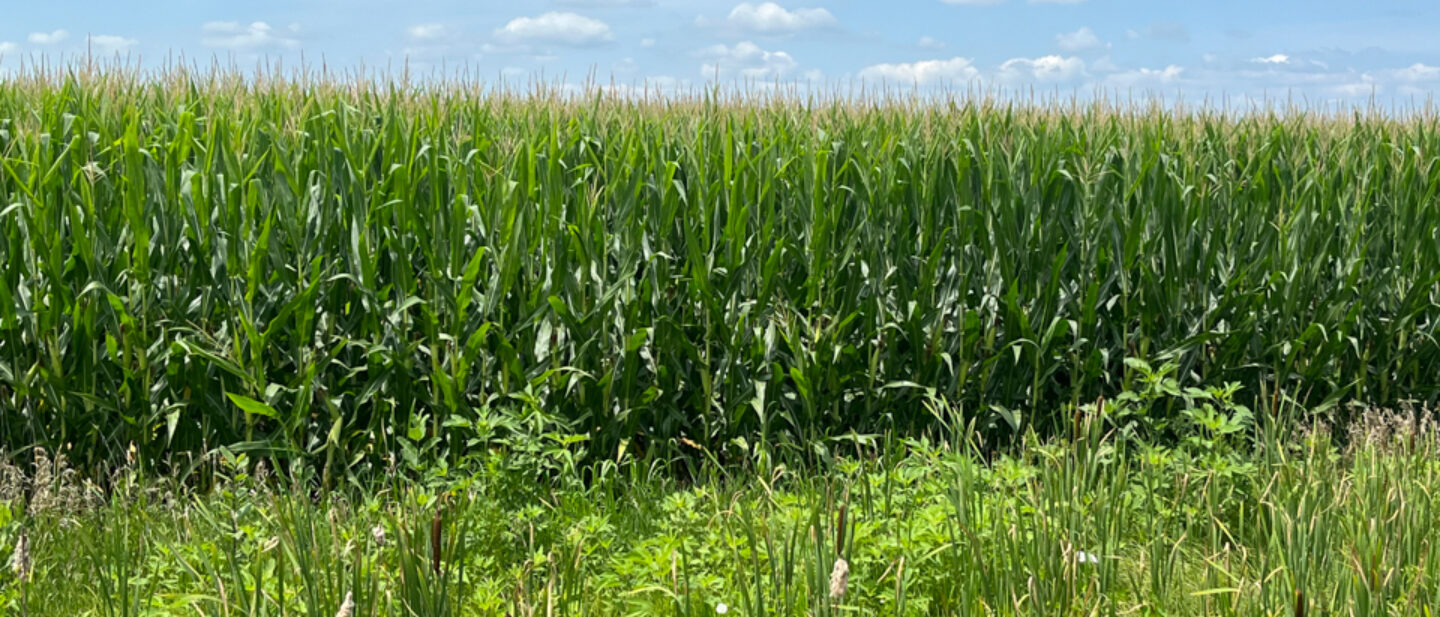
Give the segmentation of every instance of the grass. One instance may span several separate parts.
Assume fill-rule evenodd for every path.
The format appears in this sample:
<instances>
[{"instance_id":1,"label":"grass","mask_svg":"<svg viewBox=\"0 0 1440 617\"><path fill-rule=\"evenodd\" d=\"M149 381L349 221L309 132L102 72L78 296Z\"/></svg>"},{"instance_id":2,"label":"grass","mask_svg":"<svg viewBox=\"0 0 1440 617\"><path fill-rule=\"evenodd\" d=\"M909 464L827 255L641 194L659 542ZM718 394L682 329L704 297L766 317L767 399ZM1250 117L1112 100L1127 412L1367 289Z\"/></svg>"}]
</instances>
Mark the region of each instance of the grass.
<instances>
[{"instance_id":1,"label":"grass","mask_svg":"<svg viewBox=\"0 0 1440 617\"><path fill-rule=\"evenodd\" d=\"M724 462L746 457L753 443L800 453L841 434L932 430L936 404L961 410L993 439L1053 431L1084 402L1126 390L1146 377L1134 360L1168 366L1186 388L1239 383L1251 406L1289 397L1321 411L1348 399L1377 404L1436 399L1439 256L1435 114L1293 109L1245 112L1071 103L1032 105L983 99L805 98L704 93L664 100L493 91L469 82L411 84L332 76L97 70L79 66L26 71L0 82L0 381L0 445L26 462L33 446L66 452L90 476L128 460L184 474L218 449L316 465L324 487L384 473L390 458L460 462L470 453L542 436L581 441L576 461L606 460L625 450L677 456L693 442ZM1162 435L1180 408L1144 409Z\"/></svg>"},{"instance_id":2,"label":"grass","mask_svg":"<svg viewBox=\"0 0 1440 617\"><path fill-rule=\"evenodd\" d=\"M1106 427L1115 416L1092 406L1073 440L1027 438L1009 454L987 456L977 434L961 429L952 441L859 445L821 467L723 472L710 466L683 484L639 459L536 483L534 474L501 469L493 461L451 480L315 494L314 479L256 478L239 465L209 492L176 491L172 481L124 474L109 499L66 509L13 500L0 510L0 548L11 548L21 533L29 537L35 570L26 582L0 574L0 605L16 615L335 615L348 595L357 615L710 615L722 604L734 615L1422 615L1440 601L1440 567L1432 555L1440 517L1434 497L1440 486L1440 433L1415 413L1371 414L1344 437L1343 448L1323 425L1296 435L1243 434L1167 448L1125 439ZM831 570L842 555L851 570L842 597L831 596Z\"/></svg>"}]
</instances>

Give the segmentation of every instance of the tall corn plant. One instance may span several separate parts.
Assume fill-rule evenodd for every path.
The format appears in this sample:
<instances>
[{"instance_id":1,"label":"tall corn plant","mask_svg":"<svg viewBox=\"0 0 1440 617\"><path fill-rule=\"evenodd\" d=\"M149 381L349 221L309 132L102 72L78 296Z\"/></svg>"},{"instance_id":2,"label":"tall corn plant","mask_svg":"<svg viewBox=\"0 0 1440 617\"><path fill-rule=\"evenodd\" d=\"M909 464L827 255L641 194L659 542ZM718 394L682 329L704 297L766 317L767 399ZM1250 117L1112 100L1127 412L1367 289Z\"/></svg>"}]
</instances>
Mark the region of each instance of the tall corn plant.
<instances>
[{"instance_id":1,"label":"tall corn plant","mask_svg":"<svg viewBox=\"0 0 1440 617\"><path fill-rule=\"evenodd\" d=\"M1132 377L1126 358L1170 361L1186 385L1235 383L1316 404L1350 397L1375 402L1436 397L1439 270L1437 138L1429 110L1401 116L1365 112L1164 110L1145 106L1031 104L960 98L937 101L731 97L717 92L646 102L486 89L468 81L425 85L274 74L59 69L25 71L0 86L0 446L74 444L82 465L117 460L132 442L144 461L179 466L221 446L321 466L325 483L380 467L391 456L452 462L505 438L506 426L540 427L534 435L584 434L588 453L658 449L682 437L724 455L733 438L795 448L844 431L933 429L926 401L945 400L1000 436L1059 428L1066 407L1123 389Z\"/></svg>"}]
</instances>

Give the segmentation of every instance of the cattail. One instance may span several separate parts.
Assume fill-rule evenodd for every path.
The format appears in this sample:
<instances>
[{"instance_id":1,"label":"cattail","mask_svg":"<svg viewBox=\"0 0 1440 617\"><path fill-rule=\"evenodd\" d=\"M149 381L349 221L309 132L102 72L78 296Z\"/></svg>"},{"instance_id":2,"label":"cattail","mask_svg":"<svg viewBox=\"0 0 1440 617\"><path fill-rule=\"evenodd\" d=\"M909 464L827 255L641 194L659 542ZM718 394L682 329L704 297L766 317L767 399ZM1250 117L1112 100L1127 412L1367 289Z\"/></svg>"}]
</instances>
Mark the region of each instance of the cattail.
<instances>
[{"instance_id":1,"label":"cattail","mask_svg":"<svg viewBox=\"0 0 1440 617\"><path fill-rule=\"evenodd\" d=\"M1294 613L1295 617L1305 617L1306 613L1306 605L1303 590L1297 587L1295 591L1295 608Z\"/></svg>"},{"instance_id":2,"label":"cattail","mask_svg":"<svg viewBox=\"0 0 1440 617\"><path fill-rule=\"evenodd\" d=\"M849 573L849 569L848 562L843 558L837 558L834 565L830 578L829 596L833 599L838 600L844 597L847 590Z\"/></svg>"},{"instance_id":3,"label":"cattail","mask_svg":"<svg viewBox=\"0 0 1440 617\"><path fill-rule=\"evenodd\" d=\"M11 560L12 568L18 581L24 581L28 579L31 571L31 564L28 535L22 533L17 540Z\"/></svg>"},{"instance_id":4,"label":"cattail","mask_svg":"<svg viewBox=\"0 0 1440 617\"><path fill-rule=\"evenodd\" d=\"M377 524L372 528L371 533L373 540L377 547L383 547L385 544L386 537L384 528L380 525Z\"/></svg>"},{"instance_id":5,"label":"cattail","mask_svg":"<svg viewBox=\"0 0 1440 617\"><path fill-rule=\"evenodd\" d=\"M339 609L336 614L336 617L353 617L355 606L352 592L347 592L347 593Z\"/></svg>"}]
</instances>

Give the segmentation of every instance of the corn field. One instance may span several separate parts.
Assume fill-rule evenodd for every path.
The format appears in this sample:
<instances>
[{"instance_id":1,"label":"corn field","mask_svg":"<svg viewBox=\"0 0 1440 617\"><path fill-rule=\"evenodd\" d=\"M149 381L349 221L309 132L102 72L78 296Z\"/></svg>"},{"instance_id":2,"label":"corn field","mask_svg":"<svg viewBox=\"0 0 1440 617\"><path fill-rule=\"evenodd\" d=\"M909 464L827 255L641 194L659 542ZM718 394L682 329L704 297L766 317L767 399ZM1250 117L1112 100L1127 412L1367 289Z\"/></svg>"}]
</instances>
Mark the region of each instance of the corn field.
<instances>
[{"instance_id":1,"label":"corn field","mask_svg":"<svg viewBox=\"0 0 1440 617\"><path fill-rule=\"evenodd\" d=\"M600 457L685 443L720 453L736 442L805 448L830 436L933 428L942 405L996 436L1056 428L1076 406L1125 390L1138 375L1129 359L1171 364L1184 387L1236 383L1251 400L1294 400L1316 410L1344 400L1433 402L1440 387L1440 135L1432 111L1178 109L1148 105L1012 102L979 98L798 97L704 92L660 99L495 91L473 83L424 84L310 76L255 78L174 70L155 74L71 71L25 72L0 83L0 446L60 448L81 468L131 459L176 466L221 447L353 470L394 455L456 458L531 430Z\"/></svg>"}]
</instances>

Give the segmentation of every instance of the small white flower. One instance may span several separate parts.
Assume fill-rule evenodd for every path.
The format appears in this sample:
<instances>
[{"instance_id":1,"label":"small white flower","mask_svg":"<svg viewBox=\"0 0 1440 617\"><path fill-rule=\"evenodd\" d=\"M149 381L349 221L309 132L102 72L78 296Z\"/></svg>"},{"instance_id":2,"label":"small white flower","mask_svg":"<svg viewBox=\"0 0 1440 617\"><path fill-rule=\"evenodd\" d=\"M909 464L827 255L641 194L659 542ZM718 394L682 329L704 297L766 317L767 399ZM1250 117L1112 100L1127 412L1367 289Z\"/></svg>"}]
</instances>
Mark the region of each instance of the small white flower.
<instances>
[{"instance_id":1,"label":"small white flower","mask_svg":"<svg viewBox=\"0 0 1440 617\"><path fill-rule=\"evenodd\" d=\"M722 602L716 604L715 611L718 614L723 615L728 613L729 609L728 605Z\"/></svg>"},{"instance_id":2,"label":"small white flower","mask_svg":"<svg viewBox=\"0 0 1440 617\"><path fill-rule=\"evenodd\" d=\"M1083 551L1078 551L1076 554L1076 562L1080 564L1099 564L1099 557L1097 555Z\"/></svg>"}]
</instances>

